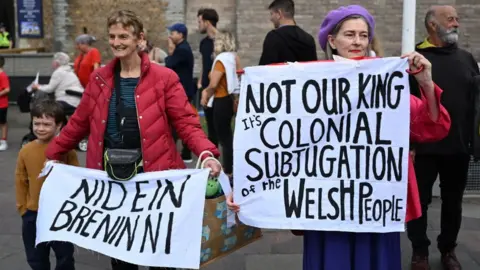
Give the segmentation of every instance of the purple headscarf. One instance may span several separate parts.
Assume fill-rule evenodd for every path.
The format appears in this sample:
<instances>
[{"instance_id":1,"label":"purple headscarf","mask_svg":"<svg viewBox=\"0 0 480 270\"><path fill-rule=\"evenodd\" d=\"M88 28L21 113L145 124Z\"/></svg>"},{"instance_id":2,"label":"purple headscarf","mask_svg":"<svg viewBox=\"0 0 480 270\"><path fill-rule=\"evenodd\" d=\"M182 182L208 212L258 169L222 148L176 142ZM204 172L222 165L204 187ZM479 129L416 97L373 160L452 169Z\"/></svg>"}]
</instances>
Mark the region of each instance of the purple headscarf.
<instances>
[{"instance_id":1,"label":"purple headscarf","mask_svg":"<svg viewBox=\"0 0 480 270\"><path fill-rule=\"evenodd\" d=\"M321 47L325 52L327 44L328 36L333 30L337 25L340 22L346 18L353 15L358 15L363 17L366 21L368 25L369 29L369 35L370 43L374 35L375 21L372 15L363 7L359 5L351 5L347 6L342 6L337 9L333 10L328 13L320 27L318 38Z\"/></svg>"}]
</instances>

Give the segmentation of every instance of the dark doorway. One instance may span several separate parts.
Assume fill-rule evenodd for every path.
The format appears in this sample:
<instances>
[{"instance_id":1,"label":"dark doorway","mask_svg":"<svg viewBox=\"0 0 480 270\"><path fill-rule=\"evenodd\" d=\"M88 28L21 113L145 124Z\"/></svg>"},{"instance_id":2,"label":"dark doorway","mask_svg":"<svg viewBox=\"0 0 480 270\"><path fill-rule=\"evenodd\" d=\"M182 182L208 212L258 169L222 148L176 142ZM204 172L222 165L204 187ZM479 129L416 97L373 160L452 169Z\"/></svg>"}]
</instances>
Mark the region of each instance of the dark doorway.
<instances>
[{"instance_id":1,"label":"dark doorway","mask_svg":"<svg viewBox=\"0 0 480 270\"><path fill-rule=\"evenodd\" d=\"M9 32L13 42L13 46L15 46L16 29L15 28L15 16L14 1L16 0L0 0L0 23L3 23L6 27L7 31Z\"/></svg>"}]
</instances>

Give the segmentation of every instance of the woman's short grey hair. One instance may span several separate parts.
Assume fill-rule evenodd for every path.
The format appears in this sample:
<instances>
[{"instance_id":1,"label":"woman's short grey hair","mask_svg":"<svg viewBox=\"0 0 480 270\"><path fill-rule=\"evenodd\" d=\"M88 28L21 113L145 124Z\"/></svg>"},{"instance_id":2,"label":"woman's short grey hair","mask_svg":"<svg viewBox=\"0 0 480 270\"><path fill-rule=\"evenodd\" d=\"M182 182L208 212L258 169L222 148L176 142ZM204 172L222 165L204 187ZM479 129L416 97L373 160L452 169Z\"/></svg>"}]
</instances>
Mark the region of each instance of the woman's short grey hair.
<instances>
[{"instance_id":1,"label":"woman's short grey hair","mask_svg":"<svg viewBox=\"0 0 480 270\"><path fill-rule=\"evenodd\" d=\"M75 43L78 44L83 44L92 45L96 40L96 38L90 35L86 34L82 34L75 39Z\"/></svg>"},{"instance_id":2,"label":"woman's short grey hair","mask_svg":"<svg viewBox=\"0 0 480 270\"><path fill-rule=\"evenodd\" d=\"M57 62L60 66L65 66L69 64L70 62L70 58L66 53L60 52L56 52L53 57L53 61Z\"/></svg>"},{"instance_id":3,"label":"woman's short grey hair","mask_svg":"<svg viewBox=\"0 0 480 270\"><path fill-rule=\"evenodd\" d=\"M365 18L359 15L352 15L347 17L338 23L335 27L330 34L335 37L339 32L344 22L351 19L363 19L368 26L368 22L365 19ZM333 60L333 55L337 55L337 51L331 47L330 42L327 40L326 48L325 53L325 59L329 60ZM370 56L371 46L369 43L369 47L367 51L367 55L365 56Z\"/></svg>"}]
</instances>

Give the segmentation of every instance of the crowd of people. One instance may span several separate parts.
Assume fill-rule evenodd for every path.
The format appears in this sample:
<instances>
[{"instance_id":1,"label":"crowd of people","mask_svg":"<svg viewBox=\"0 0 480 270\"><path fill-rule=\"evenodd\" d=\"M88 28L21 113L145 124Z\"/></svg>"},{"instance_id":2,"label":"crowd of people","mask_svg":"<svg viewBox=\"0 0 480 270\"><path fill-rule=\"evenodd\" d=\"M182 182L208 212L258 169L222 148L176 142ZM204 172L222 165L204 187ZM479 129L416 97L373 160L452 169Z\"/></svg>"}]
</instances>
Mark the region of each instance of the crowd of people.
<instances>
[{"instance_id":1,"label":"crowd of people","mask_svg":"<svg viewBox=\"0 0 480 270\"><path fill-rule=\"evenodd\" d=\"M127 10L117 11L107 19L108 39L114 58L103 66L100 52L94 46L95 38L85 33L75 39L79 53L71 68L69 55L59 52L53 56L53 73L48 85L32 85L32 91L54 94L56 101L46 97L33 105L31 112L33 127L37 139L20 149L16 171L17 208L23 220L22 233L28 263L32 269L50 269L49 256L50 247L56 253L57 269L74 269L73 244L52 242L35 245L35 226L40 189L44 179L36 180L46 160L78 166L78 160L74 149L81 140L88 136L86 167L106 171L112 179L127 180L139 173L184 168L193 160L192 153L204 159L211 156L205 163L215 177L223 170L229 177L233 178L233 129L231 123L235 115L237 97L234 92L239 83L235 72L242 68L234 34L217 30L219 16L215 9L206 8L198 11L198 30L207 36L200 41L201 73L196 86L193 80L194 56L188 40L188 30L185 24L177 23L169 26L168 47L165 51L149 42L139 15ZM408 178L407 231L413 249L411 270L428 270L430 241L427 236L427 214L434 182L440 174L442 206L441 232L437 239L443 267L450 270L462 269L455 250L462 217L462 199L466 184L468 167L475 140L474 124L475 98L480 88L475 81L480 75L477 63L471 54L458 46L459 16L453 6L432 6L424 18L428 36L416 46L416 50L403 56L408 59L411 88L410 107L411 115L410 136L412 141ZM401 270L400 233L364 233L297 231L304 239L303 270L328 270ZM317 39L326 59L332 60L337 56L353 59L384 56L380 41L375 35L375 19L368 10L357 4L331 10L321 23ZM268 8L274 28L265 37L259 65L318 60L315 39L296 24L294 0L274 0ZM4 59L0 57L0 125L2 133L0 150L6 150L8 94L9 90L8 78L3 71ZM202 129L198 112L191 102L198 93L205 115L208 137ZM111 269L139 269L136 265L112 258ZM119 168L115 159L119 152L130 161ZM230 193L227 200L230 210L241 211ZM66 124L62 121L67 110L75 111ZM182 152L178 154L176 144L179 139L183 144ZM81 98L68 94L69 90L83 93ZM221 164L215 159L221 157Z\"/></svg>"}]
</instances>

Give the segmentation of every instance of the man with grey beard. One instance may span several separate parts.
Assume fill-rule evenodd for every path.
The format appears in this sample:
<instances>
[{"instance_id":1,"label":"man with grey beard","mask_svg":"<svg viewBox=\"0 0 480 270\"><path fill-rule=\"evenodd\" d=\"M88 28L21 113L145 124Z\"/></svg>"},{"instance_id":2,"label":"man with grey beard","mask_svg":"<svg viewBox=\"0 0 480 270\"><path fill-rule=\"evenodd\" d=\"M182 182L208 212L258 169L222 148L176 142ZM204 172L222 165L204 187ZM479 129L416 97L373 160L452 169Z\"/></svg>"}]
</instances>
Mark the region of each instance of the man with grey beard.
<instances>
[{"instance_id":1,"label":"man with grey beard","mask_svg":"<svg viewBox=\"0 0 480 270\"><path fill-rule=\"evenodd\" d=\"M473 130L473 102L476 95L473 78L480 73L477 63L470 53L458 47L459 27L458 14L453 6L432 6L425 15L425 26L429 36L416 46L416 50L427 58L432 64L433 81L443 90L441 102L450 114L451 120L451 127L448 136L439 142L419 144L413 146L416 152L415 161L415 167L422 210L422 217L407 224L408 236L412 244L413 252L411 266L411 270L430 270L428 260L430 240L427 235L427 210L432 198L432 188L439 174L442 201L441 212L441 231L437 239L437 246L441 253L441 259L444 269L451 270L460 270L461 266L455 254L456 243L462 220L462 201L467 179ZM413 94L419 94L418 86L411 80L411 89Z\"/></svg>"}]
</instances>

